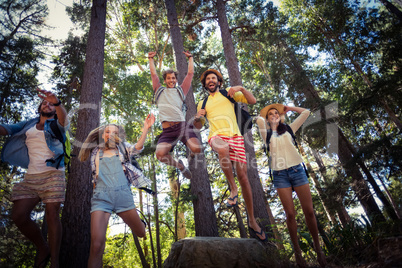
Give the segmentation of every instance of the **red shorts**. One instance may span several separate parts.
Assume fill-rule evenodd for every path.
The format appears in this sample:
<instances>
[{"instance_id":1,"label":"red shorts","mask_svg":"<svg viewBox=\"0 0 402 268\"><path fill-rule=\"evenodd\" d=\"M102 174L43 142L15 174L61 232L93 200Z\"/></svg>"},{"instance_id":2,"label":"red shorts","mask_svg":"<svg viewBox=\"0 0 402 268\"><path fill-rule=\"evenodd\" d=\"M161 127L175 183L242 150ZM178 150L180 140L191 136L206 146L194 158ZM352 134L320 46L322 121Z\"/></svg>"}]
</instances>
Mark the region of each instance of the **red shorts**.
<instances>
[{"instance_id":1,"label":"red shorts","mask_svg":"<svg viewBox=\"0 0 402 268\"><path fill-rule=\"evenodd\" d=\"M230 160L236 162L247 163L244 144L244 137L242 136L237 135L232 137L222 136L218 135L220 136L214 136L209 139L208 142L213 149L211 142L216 139L220 139L227 143L228 143L229 147Z\"/></svg>"}]
</instances>

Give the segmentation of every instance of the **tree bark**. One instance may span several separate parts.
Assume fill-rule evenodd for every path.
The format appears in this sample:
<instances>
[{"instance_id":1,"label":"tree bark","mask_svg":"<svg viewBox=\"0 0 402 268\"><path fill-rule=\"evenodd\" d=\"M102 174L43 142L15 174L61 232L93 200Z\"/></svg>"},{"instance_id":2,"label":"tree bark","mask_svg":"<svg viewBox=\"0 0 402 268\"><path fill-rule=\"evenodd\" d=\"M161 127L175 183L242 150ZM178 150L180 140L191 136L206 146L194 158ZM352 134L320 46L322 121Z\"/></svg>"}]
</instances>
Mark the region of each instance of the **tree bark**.
<instances>
[{"instance_id":1,"label":"tree bark","mask_svg":"<svg viewBox=\"0 0 402 268\"><path fill-rule=\"evenodd\" d=\"M269 216L269 215L265 207L269 205L265 197L261 182L258 173L254 147L254 143L251 131L244 135L245 145L248 166L247 172L253 195L253 204L255 217L259 219L260 224L269 237L273 238L271 226L274 222ZM221 0L217 0L216 3L218 19L222 40L226 62L226 66L228 70L230 83L232 85L242 85L242 82L237 59L226 15L225 1Z\"/></svg>"},{"instance_id":2,"label":"tree bark","mask_svg":"<svg viewBox=\"0 0 402 268\"><path fill-rule=\"evenodd\" d=\"M216 217L214 209L211 189L204 154L201 153L189 158L189 166L192 173L191 188L191 193L196 197L193 201L195 228L196 236L219 236ZM183 41L178 22L176 9L174 0L165 0L165 5L167 10L167 14L171 36L171 40L174 48L177 70L179 71L178 80L181 84L188 69L187 61L185 56L182 52L184 51ZM185 101L188 108L186 116L186 121L192 123L193 118L196 113L196 107L192 88L190 88ZM201 142L201 137L199 133L197 135ZM189 152L187 148L187 156Z\"/></svg>"},{"instance_id":3,"label":"tree bark","mask_svg":"<svg viewBox=\"0 0 402 268\"><path fill-rule=\"evenodd\" d=\"M62 214L63 235L60 258L60 263L61 267L87 267L90 245L90 200L92 192L91 177L91 170L89 160L84 163L80 162L77 157L73 157L71 163L71 172L68 177L66 199ZM104 46L106 23L106 1L102 0L93 0L93 4L91 14L90 28L89 32L83 80L82 93L80 99L80 108L78 112L76 139L73 144L74 145L73 154L78 155L81 143L85 140L90 131L99 126L101 104L101 95L103 83L104 57Z\"/></svg>"}]
</instances>

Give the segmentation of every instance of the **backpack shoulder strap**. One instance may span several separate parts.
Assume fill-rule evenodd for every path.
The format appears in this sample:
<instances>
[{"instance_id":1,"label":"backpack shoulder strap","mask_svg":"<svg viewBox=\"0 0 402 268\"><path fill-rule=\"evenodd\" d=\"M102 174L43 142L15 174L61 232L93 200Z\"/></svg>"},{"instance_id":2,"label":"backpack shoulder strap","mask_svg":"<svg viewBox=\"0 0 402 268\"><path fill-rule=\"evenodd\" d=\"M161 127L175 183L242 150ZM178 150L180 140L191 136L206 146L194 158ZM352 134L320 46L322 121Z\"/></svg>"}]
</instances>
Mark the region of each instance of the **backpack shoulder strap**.
<instances>
[{"instance_id":1,"label":"backpack shoulder strap","mask_svg":"<svg viewBox=\"0 0 402 268\"><path fill-rule=\"evenodd\" d=\"M177 86L175 87L179 94L183 102L185 101L185 97L186 97L184 94L184 93L183 89L179 86Z\"/></svg>"},{"instance_id":2,"label":"backpack shoulder strap","mask_svg":"<svg viewBox=\"0 0 402 268\"><path fill-rule=\"evenodd\" d=\"M228 96L228 92L224 89L220 89L219 92L233 103L237 103L236 102L232 97Z\"/></svg>"},{"instance_id":3,"label":"backpack shoulder strap","mask_svg":"<svg viewBox=\"0 0 402 268\"><path fill-rule=\"evenodd\" d=\"M205 109L206 104L209 96L207 96L203 101L201 108L201 109Z\"/></svg>"},{"instance_id":4,"label":"backpack shoulder strap","mask_svg":"<svg viewBox=\"0 0 402 268\"><path fill-rule=\"evenodd\" d=\"M298 145L295 134L294 133L291 127L287 124L285 124L287 131L289 132L293 139L294 143L294 144L297 148Z\"/></svg>"},{"instance_id":5,"label":"backpack shoulder strap","mask_svg":"<svg viewBox=\"0 0 402 268\"><path fill-rule=\"evenodd\" d=\"M55 136L63 145L64 147L64 139L60 130L57 125L57 120L52 120L54 121L51 121L49 125L52 131L55 135Z\"/></svg>"},{"instance_id":6,"label":"backpack shoulder strap","mask_svg":"<svg viewBox=\"0 0 402 268\"><path fill-rule=\"evenodd\" d=\"M266 143L266 153L270 152L269 151L269 145L272 134L272 129L268 129L270 130L267 130Z\"/></svg>"},{"instance_id":7,"label":"backpack shoulder strap","mask_svg":"<svg viewBox=\"0 0 402 268\"><path fill-rule=\"evenodd\" d=\"M166 88L167 87L161 86L155 91L154 90L155 95L154 96L154 103L157 104L159 98L162 93Z\"/></svg>"},{"instance_id":8,"label":"backpack shoulder strap","mask_svg":"<svg viewBox=\"0 0 402 268\"><path fill-rule=\"evenodd\" d=\"M118 149L123 153L125 162L129 162L129 157L128 152L125 145L124 146L124 142L120 142L122 143L119 143Z\"/></svg>"}]
</instances>

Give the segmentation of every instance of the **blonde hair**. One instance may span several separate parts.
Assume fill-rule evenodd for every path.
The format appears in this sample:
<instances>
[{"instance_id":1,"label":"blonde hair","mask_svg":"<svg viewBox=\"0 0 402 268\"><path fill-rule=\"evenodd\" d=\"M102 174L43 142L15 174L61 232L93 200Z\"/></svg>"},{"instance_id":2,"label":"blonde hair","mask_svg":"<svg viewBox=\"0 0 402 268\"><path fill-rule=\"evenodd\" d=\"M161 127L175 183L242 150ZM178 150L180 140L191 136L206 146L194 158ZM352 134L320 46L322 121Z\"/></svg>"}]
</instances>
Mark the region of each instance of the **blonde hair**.
<instances>
[{"instance_id":1,"label":"blonde hair","mask_svg":"<svg viewBox=\"0 0 402 268\"><path fill-rule=\"evenodd\" d=\"M101 126L96 128L89 133L80 150L78 157L78 159L82 162L86 161L89 157L93 149L97 147L98 146L102 148L106 147L105 146L105 143L102 137L103 134L106 128L110 126L114 126L118 128L118 136L116 136L116 144L118 144L125 141L126 137L126 134L123 127L119 125L113 124L106 124L108 125Z\"/></svg>"}]
</instances>

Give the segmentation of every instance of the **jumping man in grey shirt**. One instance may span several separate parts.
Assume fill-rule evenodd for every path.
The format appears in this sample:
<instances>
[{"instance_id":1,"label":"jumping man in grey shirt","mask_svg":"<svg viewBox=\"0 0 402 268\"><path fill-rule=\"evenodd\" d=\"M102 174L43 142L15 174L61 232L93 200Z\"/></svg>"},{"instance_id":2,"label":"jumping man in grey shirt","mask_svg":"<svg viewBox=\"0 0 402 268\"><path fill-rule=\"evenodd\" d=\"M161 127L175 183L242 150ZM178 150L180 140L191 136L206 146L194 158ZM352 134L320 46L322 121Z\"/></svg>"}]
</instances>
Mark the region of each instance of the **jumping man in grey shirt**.
<instances>
[{"instance_id":1,"label":"jumping man in grey shirt","mask_svg":"<svg viewBox=\"0 0 402 268\"><path fill-rule=\"evenodd\" d=\"M194 74L194 67L193 56L188 52L183 52L189 60L187 75L180 86L177 85L177 72L170 69L163 72L163 77L165 86L161 85L154 63L154 57L157 52L149 52L148 56L155 99L158 108L160 121L161 121L163 130L158 140L155 154L158 160L164 163L177 168L181 171L184 177L191 179L192 175L188 168L183 165L181 161L177 161L169 154L180 139L193 153L201 153L201 147L199 139L193 129L193 125L185 122L185 115L183 111L185 98L190 88L192 79Z\"/></svg>"}]
</instances>

